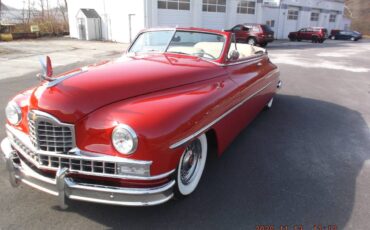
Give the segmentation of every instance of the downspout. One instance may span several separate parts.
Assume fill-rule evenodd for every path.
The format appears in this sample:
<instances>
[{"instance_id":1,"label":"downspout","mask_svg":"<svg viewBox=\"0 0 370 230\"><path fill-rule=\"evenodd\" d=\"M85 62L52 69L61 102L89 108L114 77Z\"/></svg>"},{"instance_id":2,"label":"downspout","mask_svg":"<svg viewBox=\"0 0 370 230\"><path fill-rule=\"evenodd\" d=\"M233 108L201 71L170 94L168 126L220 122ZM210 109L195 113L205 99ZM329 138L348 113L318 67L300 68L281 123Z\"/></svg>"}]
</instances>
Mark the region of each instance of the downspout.
<instances>
[{"instance_id":1,"label":"downspout","mask_svg":"<svg viewBox=\"0 0 370 230\"><path fill-rule=\"evenodd\" d=\"M148 0L143 0L144 2L144 28L148 28L149 27L148 12Z\"/></svg>"}]
</instances>

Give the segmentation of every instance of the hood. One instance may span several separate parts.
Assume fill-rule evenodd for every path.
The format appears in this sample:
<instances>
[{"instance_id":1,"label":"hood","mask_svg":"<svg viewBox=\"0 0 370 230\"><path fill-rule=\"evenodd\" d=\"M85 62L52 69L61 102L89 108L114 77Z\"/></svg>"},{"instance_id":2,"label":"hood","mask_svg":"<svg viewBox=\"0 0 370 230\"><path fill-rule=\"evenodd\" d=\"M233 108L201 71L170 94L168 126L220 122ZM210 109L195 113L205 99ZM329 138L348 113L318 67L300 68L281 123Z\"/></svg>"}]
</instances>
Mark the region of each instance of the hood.
<instances>
[{"instance_id":1,"label":"hood","mask_svg":"<svg viewBox=\"0 0 370 230\"><path fill-rule=\"evenodd\" d=\"M34 90L30 99L30 109L35 109L43 111L53 115L64 122L73 123L97 109L111 103L154 92L213 78L222 75L221 68L213 63L205 61L199 58L172 54L151 54L153 55L131 57L125 56L115 61L87 67L68 72L74 75L61 81L54 86L48 87L46 82Z\"/></svg>"}]
</instances>

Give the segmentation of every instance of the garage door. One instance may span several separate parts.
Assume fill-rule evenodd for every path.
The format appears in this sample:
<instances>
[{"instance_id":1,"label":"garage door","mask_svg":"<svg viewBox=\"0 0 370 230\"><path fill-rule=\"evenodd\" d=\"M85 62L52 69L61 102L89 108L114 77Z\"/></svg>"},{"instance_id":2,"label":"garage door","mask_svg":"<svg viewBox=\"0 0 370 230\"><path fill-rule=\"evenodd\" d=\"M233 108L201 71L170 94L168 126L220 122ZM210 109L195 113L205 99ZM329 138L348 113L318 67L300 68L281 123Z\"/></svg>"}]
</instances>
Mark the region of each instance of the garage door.
<instances>
[{"instance_id":1,"label":"garage door","mask_svg":"<svg viewBox=\"0 0 370 230\"><path fill-rule=\"evenodd\" d=\"M215 13L203 12L202 19L202 27L204 28L213 29L217 29L222 30L220 29L225 29L226 15L225 13Z\"/></svg>"},{"instance_id":2,"label":"garage door","mask_svg":"<svg viewBox=\"0 0 370 230\"><path fill-rule=\"evenodd\" d=\"M158 25L161 26L176 27L174 26L184 27L188 27L192 25L192 20L190 8L190 0L159 0L158 3Z\"/></svg>"},{"instance_id":3,"label":"garage door","mask_svg":"<svg viewBox=\"0 0 370 230\"><path fill-rule=\"evenodd\" d=\"M287 38L289 33L298 30L298 24L299 12L299 8L293 8L293 7L288 9L287 15L285 19L283 38Z\"/></svg>"}]
</instances>

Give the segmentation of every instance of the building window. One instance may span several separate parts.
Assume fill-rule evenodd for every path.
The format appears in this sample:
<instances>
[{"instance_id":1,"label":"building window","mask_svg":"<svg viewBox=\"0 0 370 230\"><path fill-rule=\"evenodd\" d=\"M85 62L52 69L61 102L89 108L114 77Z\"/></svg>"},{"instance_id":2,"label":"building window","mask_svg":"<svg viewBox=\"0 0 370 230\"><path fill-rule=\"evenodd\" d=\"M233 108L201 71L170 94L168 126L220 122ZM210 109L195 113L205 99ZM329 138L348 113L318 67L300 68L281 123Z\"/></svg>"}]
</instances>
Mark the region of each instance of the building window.
<instances>
[{"instance_id":1,"label":"building window","mask_svg":"<svg viewBox=\"0 0 370 230\"><path fill-rule=\"evenodd\" d=\"M279 6L281 1L279 0L263 0L263 4L267 6L279 7L277 6Z\"/></svg>"},{"instance_id":2,"label":"building window","mask_svg":"<svg viewBox=\"0 0 370 230\"><path fill-rule=\"evenodd\" d=\"M270 27L274 27L275 23L275 20L269 20L265 22L267 23L266 24Z\"/></svg>"},{"instance_id":3,"label":"building window","mask_svg":"<svg viewBox=\"0 0 370 230\"><path fill-rule=\"evenodd\" d=\"M329 18L329 22L336 22L336 15L335 14L331 14Z\"/></svg>"},{"instance_id":4,"label":"building window","mask_svg":"<svg viewBox=\"0 0 370 230\"><path fill-rule=\"evenodd\" d=\"M237 13L240 14L255 14L255 1L251 1L241 0L238 4L237 9Z\"/></svg>"},{"instance_id":5,"label":"building window","mask_svg":"<svg viewBox=\"0 0 370 230\"><path fill-rule=\"evenodd\" d=\"M288 20L298 20L299 11L297 10L289 9L288 12Z\"/></svg>"},{"instance_id":6,"label":"building window","mask_svg":"<svg viewBox=\"0 0 370 230\"><path fill-rule=\"evenodd\" d=\"M163 9L180 10L190 10L190 0L159 0L158 3L158 9Z\"/></svg>"},{"instance_id":7,"label":"building window","mask_svg":"<svg viewBox=\"0 0 370 230\"><path fill-rule=\"evenodd\" d=\"M203 11L206 12L226 12L226 0L203 0Z\"/></svg>"},{"instance_id":8,"label":"building window","mask_svg":"<svg viewBox=\"0 0 370 230\"><path fill-rule=\"evenodd\" d=\"M319 21L319 13L315 12L312 12L311 15L311 21Z\"/></svg>"}]
</instances>

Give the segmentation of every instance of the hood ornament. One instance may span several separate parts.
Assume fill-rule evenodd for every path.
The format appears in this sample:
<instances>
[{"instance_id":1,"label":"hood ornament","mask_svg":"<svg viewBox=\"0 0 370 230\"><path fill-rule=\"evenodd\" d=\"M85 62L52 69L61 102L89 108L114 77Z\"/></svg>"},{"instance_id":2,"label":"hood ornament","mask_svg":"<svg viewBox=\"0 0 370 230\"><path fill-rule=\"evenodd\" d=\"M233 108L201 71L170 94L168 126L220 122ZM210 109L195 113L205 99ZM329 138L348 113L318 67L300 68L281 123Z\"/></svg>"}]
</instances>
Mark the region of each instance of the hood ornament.
<instances>
[{"instance_id":1,"label":"hood ornament","mask_svg":"<svg viewBox=\"0 0 370 230\"><path fill-rule=\"evenodd\" d=\"M39 61L41 65L42 69L42 72L38 74L37 75L37 76L41 82L43 80L49 81L52 81L56 79L52 78L53 72L53 70L51 60L49 56L45 56L47 57L39 57Z\"/></svg>"},{"instance_id":2,"label":"hood ornament","mask_svg":"<svg viewBox=\"0 0 370 230\"><path fill-rule=\"evenodd\" d=\"M39 59L40 65L41 63L41 68L42 72L36 75L39 80L42 81L49 81L46 85L47 89L48 88L52 87L67 79L75 76L88 71L88 67L83 67L79 69L80 70L66 75L57 77L53 77L53 69L50 57L49 56L43 57L40 56Z\"/></svg>"}]
</instances>

